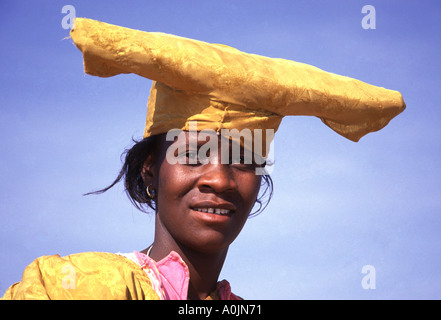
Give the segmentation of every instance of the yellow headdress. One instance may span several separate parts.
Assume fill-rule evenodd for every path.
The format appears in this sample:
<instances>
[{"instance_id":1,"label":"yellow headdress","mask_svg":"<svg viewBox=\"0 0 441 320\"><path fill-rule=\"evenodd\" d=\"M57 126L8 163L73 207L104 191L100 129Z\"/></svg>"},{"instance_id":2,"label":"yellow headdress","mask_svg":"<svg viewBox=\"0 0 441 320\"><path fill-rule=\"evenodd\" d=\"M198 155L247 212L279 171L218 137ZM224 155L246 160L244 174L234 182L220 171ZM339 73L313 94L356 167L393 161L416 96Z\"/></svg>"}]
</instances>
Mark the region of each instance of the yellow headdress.
<instances>
[{"instance_id":1,"label":"yellow headdress","mask_svg":"<svg viewBox=\"0 0 441 320\"><path fill-rule=\"evenodd\" d=\"M165 133L172 129L189 130L189 122L197 120L198 130L211 129L218 131L222 129L277 129L284 116L301 115L316 116L337 133L353 141L357 141L364 135L381 129L393 118L405 109L405 104L399 92L371 85L351 78L330 73L309 65L288 60L271 58L245 53L228 46L203 42L162 33L144 32L77 17L71 36L77 47L83 52L85 73L96 76L108 77L123 73L133 73L154 81L148 102L148 109L144 137Z\"/></svg>"}]
</instances>

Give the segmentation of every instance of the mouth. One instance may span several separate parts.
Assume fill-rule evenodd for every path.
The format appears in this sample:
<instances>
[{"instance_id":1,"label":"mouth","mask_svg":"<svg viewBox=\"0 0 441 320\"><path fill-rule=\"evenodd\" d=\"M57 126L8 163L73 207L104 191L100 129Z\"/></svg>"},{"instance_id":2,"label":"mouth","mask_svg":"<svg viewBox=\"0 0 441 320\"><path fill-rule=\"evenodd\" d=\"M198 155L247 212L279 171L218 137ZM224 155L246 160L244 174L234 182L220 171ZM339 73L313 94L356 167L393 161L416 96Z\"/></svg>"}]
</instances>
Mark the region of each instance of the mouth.
<instances>
[{"instance_id":1,"label":"mouth","mask_svg":"<svg viewBox=\"0 0 441 320\"><path fill-rule=\"evenodd\" d=\"M192 210L199 212L217 215L222 216L231 216L236 210L236 208L233 204L225 202L219 203L211 201L201 201L192 206L191 207Z\"/></svg>"},{"instance_id":2,"label":"mouth","mask_svg":"<svg viewBox=\"0 0 441 320\"><path fill-rule=\"evenodd\" d=\"M232 210L227 209L223 209L210 207L205 207L207 208L191 208L194 210L199 212L210 213L220 215L230 215L233 213Z\"/></svg>"}]
</instances>

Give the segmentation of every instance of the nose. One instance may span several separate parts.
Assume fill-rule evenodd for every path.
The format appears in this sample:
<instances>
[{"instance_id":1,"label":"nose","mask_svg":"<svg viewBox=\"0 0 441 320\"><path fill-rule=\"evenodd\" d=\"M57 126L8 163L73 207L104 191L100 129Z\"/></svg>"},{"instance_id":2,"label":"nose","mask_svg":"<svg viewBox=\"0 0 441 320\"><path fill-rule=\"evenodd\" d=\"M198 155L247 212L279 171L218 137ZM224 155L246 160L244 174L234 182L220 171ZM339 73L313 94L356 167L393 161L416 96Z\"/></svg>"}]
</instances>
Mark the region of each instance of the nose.
<instances>
[{"instance_id":1,"label":"nose","mask_svg":"<svg viewBox=\"0 0 441 320\"><path fill-rule=\"evenodd\" d=\"M237 191L237 184L235 179L228 165L219 163L205 164L201 169L204 170L200 177L198 181L198 186L201 191L209 191L214 192L219 194L227 192L232 192Z\"/></svg>"}]
</instances>

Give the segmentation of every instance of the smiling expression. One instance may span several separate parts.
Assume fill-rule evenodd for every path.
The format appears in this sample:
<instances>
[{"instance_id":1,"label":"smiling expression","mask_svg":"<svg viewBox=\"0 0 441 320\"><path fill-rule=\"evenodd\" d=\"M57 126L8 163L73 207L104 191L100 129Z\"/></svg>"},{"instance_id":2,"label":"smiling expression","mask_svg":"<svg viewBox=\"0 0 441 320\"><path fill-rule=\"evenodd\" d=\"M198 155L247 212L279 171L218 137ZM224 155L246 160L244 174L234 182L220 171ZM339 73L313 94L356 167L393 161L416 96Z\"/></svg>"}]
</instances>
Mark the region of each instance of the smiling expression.
<instances>
[{"instance_id":1,"label":"smiling expression","mask_svg":"<svg viewBox=\"0 0 441 320\"><path fill-rule=\"evenodd\" d=\"M255 203L261 184L261 176L255 174L255 165L242 163L228 164L223 164L215 159L202 163L198 161L189 161L171 164L166 160L166 154L171 145L175 150L186 150L181 154L177 154L178 157L184 157L188 160L198 156L198 149L207 141L183 131L175 141L162 141L160 149L160 156L154 160L150 158L144 163L143 176L146 185L153 184L157 192L156 202L158 225L179 244L199 252L212 253L217 252L228 247L238 235L242 229ZM196 137L198 143L189 143L192 137ZM219 157L222 155L208 155Z\"/></svg>"}]
</instances>

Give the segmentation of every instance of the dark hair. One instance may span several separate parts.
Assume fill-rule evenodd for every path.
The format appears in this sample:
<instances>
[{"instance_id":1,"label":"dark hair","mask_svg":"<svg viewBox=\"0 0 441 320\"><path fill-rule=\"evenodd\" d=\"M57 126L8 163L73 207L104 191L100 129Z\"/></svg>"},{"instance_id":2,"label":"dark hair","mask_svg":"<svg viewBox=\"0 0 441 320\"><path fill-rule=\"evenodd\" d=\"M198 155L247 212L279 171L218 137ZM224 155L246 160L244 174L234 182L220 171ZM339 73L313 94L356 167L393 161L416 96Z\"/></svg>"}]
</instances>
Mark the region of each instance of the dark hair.
<instances>
[{"instance_id":1,"label":"dark hair","mask_svg":"<svg viewBox=\"0 0 441 320\"><path fill-rule=\"evenodd\" d=\"M84 195L95 194L100 194L105 192L111 188L123 179L126 194L134 206L141 211L147 213L151 209L156 210L155 201L147 195L146 187L142 178L141 173L143 165L148 156L159 149L160 136L156 135L144 139L140 141L133 140L134 144L130 149L126 149L121 156L121 161L124 157L124 163L118 175L111 185L105 188L97 191L87 193ZM273 191L273 182L269 174L264 174L262 177L261 191L263 186L264 188L256 202L259 206L257 211L250 213L250 217L255 216L262 212L267 206L272 197Z\"/></svg>"}]
</instances>

